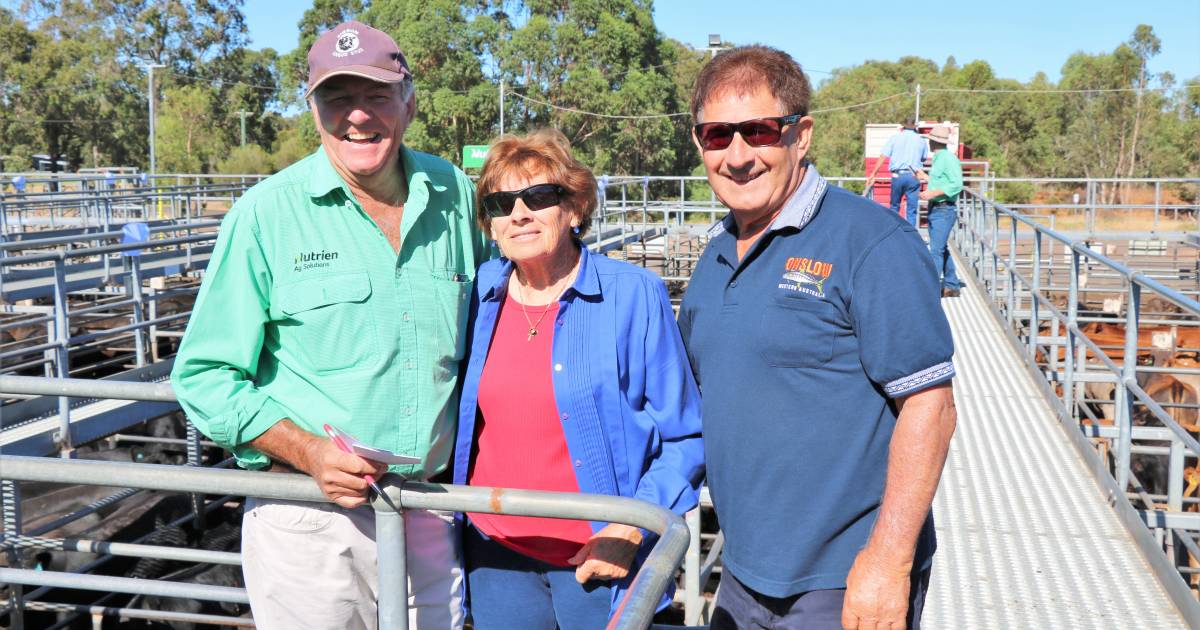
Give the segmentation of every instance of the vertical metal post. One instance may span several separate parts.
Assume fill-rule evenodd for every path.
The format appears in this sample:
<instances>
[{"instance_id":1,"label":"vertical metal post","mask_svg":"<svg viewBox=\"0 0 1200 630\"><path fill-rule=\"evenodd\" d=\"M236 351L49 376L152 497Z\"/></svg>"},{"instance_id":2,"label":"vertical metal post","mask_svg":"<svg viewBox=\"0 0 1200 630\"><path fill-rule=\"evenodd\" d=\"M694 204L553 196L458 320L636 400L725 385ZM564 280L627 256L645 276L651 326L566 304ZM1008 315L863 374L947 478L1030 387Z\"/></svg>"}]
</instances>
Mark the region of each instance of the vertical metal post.
<instances>
[{"instance_id":1,"label":"vertical metal post","mask_svg":"<svg viewBox=\"0 0 1200 630\"><path fill-rule=\"evenodd\" d=\"M190 237L192 234L191 226L192 218L191 212L192 202L190 193L186 196L185 203L185 236ZM192 242L185 243L186 256L185 269L189 271L192 270L193 263L192 256Z\"/></svg>"},{"instance_id":2,"label":"vertical metal post","mask_svg":"<svg viewBox=\"0 0 1200 630\"><path fill-rule=\"evenodd\" d=\"M155 321L158 317L158 308L157 289L155 284L156 280L151 278L149 289L149 299L147 304L148 310L148 320ZM160 357L159 354L159 342L158 327L156 323L149 327L150 358L152 362L158 362Z\"/></svg>"},{"instance_id":3,"label":"vertical metal post","mask_svg":"<svg viewBox=\"0 0 1200 630\"><path fill-rule=\"evenodd\" d=\"M153 77L154 69L165 67L163 64L149 64L146 66L148 73L148 93L149 115L149 168L151 175L156 174L155 129L155 108L154 81Z\"/></svg>"},{"instance_id":4,"label":"vertical metal post","mask_svg":"<svg viewBox=\"0 0 1200 630\"><path fill-rule=\"evenodd\" d=\"M704 604L700 581L701 558L700 515L701 508L697 507L685 514L685 519L690 535L689 546L686 552L684 561L685 599L685 624L689 626L699 625L702 610Z\"/></svg>"},{"instance_id":5,"label":"vertical metal post","mask_svg":"<svg viewBox=\"0 0 1200 630\"><path fill-rule=\"evenodd\" d=\"M1168 490L1167 494L1168 504L1168 510L1176 512L1183 512L1183 481L1185 461L1185 449L1183 443L1173 435L1169 445L1168 466Z\"/></svg>"},{"instance_id":6,"label":"vertical metal post","mask_svg":"<svg viewBox=\"0 0 1200 630\"><path fill-rule=\"evenodd\" d=\"M145 339L145 330L140 326L144 321L142 286L142 278L140 270L140 256L125 256L126 263L130 271L127 281L129 289L129 294L134 300L132 316L132 323L138 326L134 330L134 339L136 364L138 368L146 366Z\"/></svg>"},{"instance_id":7,"label":"vertical metal post","mask_svg":"<svg viewBox=\"0 0 1200 630\"><path fill-rule=\"evenodd\" d=\"M499 83L499 135L503 135L505 130L504 110L505 86L504 82L502 79Z\"/></svg>"},{"instance_id":8,"label":"vertical metal post","mask_svg":"<svg viewBox=\"0 0 1200 630\"><path fill-rule=\"evenodd\" d=\"M1161 196L1161 182L1157 180L1155 182L1154 209L1152 232L1157 232L1159 223L1160 206Z\"/></svg>"},{"instance_id":9,"label":"vertical metal post","mask_svg":"<svg viewBox=\"0 0 1200 630\"><path fill-rule=\"evenodd\" d=\"M375 510L377 555L379 586L378 616L380 630L407 630L409 618L408 611L408 584L405 523L402 512L393 509L379 496L371 502ZM387 483L383 488L386 493L396 486ZM391 502L398 506L399 493L397 492Z\"/></svg>"},{"instance_id":10,"label":"vertical metal post","mask_svg":"<svg viewBox=\"0 0 1200 630\"><path fill-rule=\"evenodd\" d=\"M1121 379L1116 390L1116 419L1118 427L1118 438L1115 476L1119 490L1124 493L1128 488L1133 408L1134 404L1127 383L1136 377L1136 370L1139 314L1140 308L1140 287L1131 276L1128 280L1128 301L1126 317L1126 331Z\"/></svg>"},{"instance_id":11,"label":"vertical metal post","mask_svg":"<svg viewBox=\"0 0 1200 630\"><path fill-rule=\"evenodd\" d=\"M55 261L54 272L55 279L54 294L54 313L56 352L56 374L58 378L69 378L69 299L67 293L65 278L65 260L59 257ZM59 418L59 430L58 443L62 457L70 457L73 449L70 421L70 399L65 396L58 396Z\"/></svg>"},{"instance_id":12,"label":"vertical metal post","mask_svg":"<svg viewBox=\"0 0 1200 630\"><path fill-rule=\"evenodd\" d=\"M1030 361L1036 361L1037 339L1040 329L1039 304L1038 296L1040 295L1042 234L1039 230L1034 230L1034 252L1032 278L1030 293L1030 305L1029 334L1027 347Z\"/></svg>"},{"instance_id":13,"label":"vertical metal post","mask_svg":"<svg viewBox=\"0 0 1200 630\"><path fill-rule=\"evenodd\" d=\"M1078 323L1078 306L1080 259L1078 252L1071 248L1071 268L1069 280L1068 307L1068 316L1064 357L1065 361L1065 378L1062 396L1062 401L1064 406L1073 419L1078 420L1078 409L1075 403L1075 356L1077 340L1074 330Z\"/></svg>"},{"instance_id":14,"label":"vertical metal post","mask_svg":"<svg viewBox=\"0 0 1200 630\"><path fill-rule=\"evenodd\" d=\"M1016 287L1017 281L1016 259L1017 237L1017 222L1015 218L1010 216L1010 239L1008 257L1008 273L1006 286L1007 294L1007 309L1006 318L1011 330L1014 325L1015 321L1015 312L1017 305Z\"/></svg>"}]
</instances>

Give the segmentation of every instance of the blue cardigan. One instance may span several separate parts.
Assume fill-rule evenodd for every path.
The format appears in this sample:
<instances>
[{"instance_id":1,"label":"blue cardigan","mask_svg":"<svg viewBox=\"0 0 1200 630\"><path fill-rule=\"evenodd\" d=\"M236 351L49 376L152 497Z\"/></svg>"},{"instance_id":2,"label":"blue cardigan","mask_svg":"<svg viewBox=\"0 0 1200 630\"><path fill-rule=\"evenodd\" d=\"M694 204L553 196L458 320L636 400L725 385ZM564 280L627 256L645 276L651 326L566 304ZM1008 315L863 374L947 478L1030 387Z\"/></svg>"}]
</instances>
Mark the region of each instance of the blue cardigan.
<instances>
[{"instance_id":1,"label":"blue cardigan","mask_svg":"<svg viewBox=\"0 0 1200 630\"><path fill-rule=\"evenodd\" d=\"M661 505L681 515L696 506L704 468L699 395L664 284L656 275L641 268L592 253L583 246L578 276L560 299L550 366L555 397L580 492L630 497ZM502 257L485 263L478 270L471 308L472 320L468 365L464 376L454 461L454 484L466 484L478 409L478 386L514 263ZM628 579L614 583L614 607L634 574L633 568ZM591 522L594 533L607 523Z\"/></svg>"}]
</instances>

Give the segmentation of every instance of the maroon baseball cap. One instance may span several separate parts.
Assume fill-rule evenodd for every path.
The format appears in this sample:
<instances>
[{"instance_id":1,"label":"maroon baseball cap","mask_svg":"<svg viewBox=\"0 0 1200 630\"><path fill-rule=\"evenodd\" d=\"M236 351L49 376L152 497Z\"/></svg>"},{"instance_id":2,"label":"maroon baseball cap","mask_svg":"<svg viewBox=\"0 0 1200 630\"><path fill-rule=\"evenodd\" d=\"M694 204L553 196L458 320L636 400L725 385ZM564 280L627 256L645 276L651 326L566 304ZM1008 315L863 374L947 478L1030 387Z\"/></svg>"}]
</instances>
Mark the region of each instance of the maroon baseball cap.
<instances>
[{"instance_id":1,"label":"maroon baseball cap","mask_svg":"<svg viewBox=\"0 0 1200 630\"><path fill-rule=\"evenodd\" d=\"M412 75L405 58L395 41L388 34L357 21L347 21L320 35L308 52L309 71L306 98L324 81L334 76L345 75L357 76L384 83L397 83Z\"/></svg>"}]
</instances>

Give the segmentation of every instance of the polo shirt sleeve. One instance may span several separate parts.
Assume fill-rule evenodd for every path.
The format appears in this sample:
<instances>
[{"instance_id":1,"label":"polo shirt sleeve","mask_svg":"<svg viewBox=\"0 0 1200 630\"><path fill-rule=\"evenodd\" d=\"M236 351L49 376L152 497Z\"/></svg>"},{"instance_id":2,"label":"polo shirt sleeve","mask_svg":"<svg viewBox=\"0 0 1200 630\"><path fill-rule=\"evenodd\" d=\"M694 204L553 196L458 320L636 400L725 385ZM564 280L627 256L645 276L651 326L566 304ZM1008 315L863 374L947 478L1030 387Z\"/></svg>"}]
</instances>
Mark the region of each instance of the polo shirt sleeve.
<instances>
[{"instance_id":1,"label":"polo shirt sleeve","mask_svg":"<svg viewBox=\"0 0 1200 630\"><path fill-rule=\"evenodd\" d=\"M638 483L634 497L663 506L681 515L698 505L699 487L704 472L700 396L684 347L666 288L661 281L647 282L648 303L643 306L649 317L645 338L645 399L642 412L653 420L660 442L659 451Z\"/></svg>"},{"instance_id":2,"label":"polo shirt sleeve","mask_svg":"<svg viewBox=\"0 0 1200 630\"><path fill-rule=\"evenodd\" d=\"M898 226L864 253L854 271L850 310L859 344L861 362L869 378L891 398L901 398L952 379L955 373L952 361L953 343L949 325L940 303L940 283L927 247L915 233Z\"/></svg>"},{"instance_id":3,"label":"polo shirt sleeve","mask_svg":"<svg viewBox=\"0 0 1200 630\"><path fill-rule=\"evenodd\" d=\"M246 444L289 415L280 404L258 389L254 382L264 341L269 305L271 274L261 243L252 207L235 207L224 220L171 375L173 388L190 421L203 433L225 448L231 449L245 467L255 468L268 463L266 456Z\"/></svg>"}]
</instances>

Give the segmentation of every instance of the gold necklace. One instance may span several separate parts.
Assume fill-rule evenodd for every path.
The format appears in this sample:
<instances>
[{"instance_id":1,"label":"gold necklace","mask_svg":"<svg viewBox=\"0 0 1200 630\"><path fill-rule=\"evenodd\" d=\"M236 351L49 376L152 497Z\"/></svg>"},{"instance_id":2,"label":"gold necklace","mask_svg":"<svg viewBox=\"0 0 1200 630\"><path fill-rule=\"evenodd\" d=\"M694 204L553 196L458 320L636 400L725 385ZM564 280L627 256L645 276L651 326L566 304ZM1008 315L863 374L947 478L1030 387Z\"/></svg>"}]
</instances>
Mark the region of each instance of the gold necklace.
<instances>
[{"instance_id":1,"label":"gold necklace","mask_svg":"<svg viewBox=\"0 0 1200 630\"><path fill-rule=\"evenodd\" d=\"M558 292L556 297L550 302L538 317L536 323L530 318L526 308L523 292L522 284L519 278L516 279L518 295L520 302L521 309L529 327L526 341L529 342L538 334L538 327L546 315L551 310L550 304L557 303L570 285L577 270L578 262L571 272L565 279L566 281L565 286Z\"/></svg>"}]
</instances>

